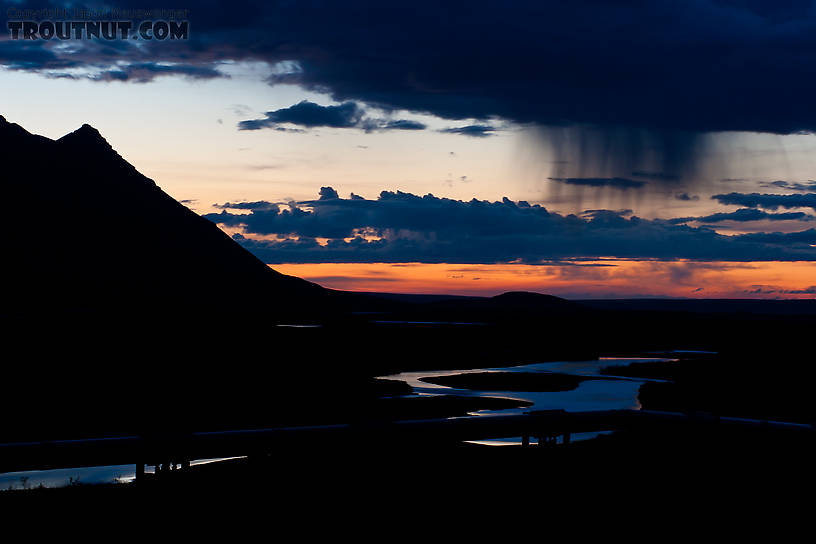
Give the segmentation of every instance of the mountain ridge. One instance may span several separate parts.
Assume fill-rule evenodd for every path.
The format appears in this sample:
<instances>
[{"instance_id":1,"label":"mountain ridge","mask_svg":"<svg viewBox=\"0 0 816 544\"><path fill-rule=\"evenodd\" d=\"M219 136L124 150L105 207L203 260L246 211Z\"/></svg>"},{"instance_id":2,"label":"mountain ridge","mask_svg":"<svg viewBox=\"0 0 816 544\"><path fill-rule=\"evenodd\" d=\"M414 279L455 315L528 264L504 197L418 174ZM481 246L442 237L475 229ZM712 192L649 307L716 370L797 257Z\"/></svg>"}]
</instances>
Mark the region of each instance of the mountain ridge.
<instances>
[{"instance_id":1,"label":"mountain ridge","mask_svg":"<svg viewBox=\"0 0 816 544\"><path fill-rule=\"evenodd\" d=\"M5 294L0 313L9 314L46 311L103 310L141 311L160 308L193 311L208 308L244 308L267 304L273 314L276 308L296 309L299 298L325 297L325 289L306 281L276 272L232 240L227 234L162 191L160 187L121 157L96 129L87 124L56 140L32 134L19 125L0 119L0 144L14 158L0 177L0 192L11 205L5 216L6 227L0 235L0 250L9 265L3 268Z\"/></svg>"}]
</instances>

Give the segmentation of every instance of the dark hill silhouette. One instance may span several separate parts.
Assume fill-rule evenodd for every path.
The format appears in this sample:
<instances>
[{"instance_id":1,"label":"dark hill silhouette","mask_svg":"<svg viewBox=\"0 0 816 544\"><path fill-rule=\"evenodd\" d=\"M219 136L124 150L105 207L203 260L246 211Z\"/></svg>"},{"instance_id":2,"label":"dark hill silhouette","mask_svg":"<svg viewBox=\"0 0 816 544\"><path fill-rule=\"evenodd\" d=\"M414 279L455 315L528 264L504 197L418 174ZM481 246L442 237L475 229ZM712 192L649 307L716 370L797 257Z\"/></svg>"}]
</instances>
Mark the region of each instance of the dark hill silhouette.
<instances>
[{"instance_id":1,"label":"dark hill silhouette","mask_svg":"<svg viewBox=\"0 0 816 544\"><path fill-rule=\"evenodd\" d=\"M454 297L433 299L417 305L412 311L416 319L425 316L428 320L471 322L494 322L503 323L584 315L592 312L581 304L550 295L530 292L508 292L492 297Z\"/></svg>"},{"instance_id":2,"label":"dark hill silhouette","mask_svg":"<svg viewBox=\"0 0 816 544\"><path fill-rule=\"evenodd\" d=\"M447 295L443 294L405 294L369 292L359 293L335 291L336 297L347 296L352 310L361 309L374 313L389 314L394 318L439 321L443 320L466 321L480 320L491 321L518 320L592 313L584 304L541 293L517 291L504 293L492 297Z\"/></svg>"},{"instance_id":3,"label":"dark hill silhouette","mask_svg":"<svg viewBox=\"0 0 816 544\"><path fill-rule=\"evenodd\" d=\"M212 224L173 199L121 157L92 126L87 125L55 141L32 134L0 117L0 144L6 153L0 185L3 197L5 227L0 235L0 249L3 255L3 314L112 310L128 312L147 310L194 311L198 309L264 307L266 312L283 311L315 298L326 298L326 291L314 284L273 271Z\"/></svg>"},{"instance_id":4,"label":"dark hill silhouette","mask_svg":"<svg viewBox=\"0 0 816 544\"><path fill-rule=\"evenodd\" d=\"M580 304L563 299L555 296L531 292L524 292L517 291L513 292L507 292L491 298L491 305L497 308L540 311L546 310L569 311L581 311L584 309Z\"/></svg>"}]
</instances>

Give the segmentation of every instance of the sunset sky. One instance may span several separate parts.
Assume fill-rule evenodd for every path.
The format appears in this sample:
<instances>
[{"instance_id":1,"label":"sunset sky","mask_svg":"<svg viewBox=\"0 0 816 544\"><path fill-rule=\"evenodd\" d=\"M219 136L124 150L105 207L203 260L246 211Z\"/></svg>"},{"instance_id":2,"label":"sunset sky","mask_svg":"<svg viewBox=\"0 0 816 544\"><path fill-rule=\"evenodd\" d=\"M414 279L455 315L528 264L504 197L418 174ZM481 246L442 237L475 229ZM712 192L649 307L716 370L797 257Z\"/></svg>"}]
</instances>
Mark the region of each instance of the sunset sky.
<instances>
[{"instance_id":1,"label":"sunset sky","mask_svg":"<svg viewBox=\"0 0 816 544\"><path fill-rule=\"evenodd\" d=\"M55 139L89 122L127 160L176 199L216 223L274 269L336 288L372 291L492 295L511 290L527 290L574 298L649 297L812 298L816 295L816 31L815 3L723 0L627 2L582 0L570 2L197 2L189 8L190 40L13 40L5 26L0 36L0 115L34 133ZM2 1L3 11L60 5L64 3ZM137 1L114 3L119 7L151 8Z\"/></svg>"}]
</instances>

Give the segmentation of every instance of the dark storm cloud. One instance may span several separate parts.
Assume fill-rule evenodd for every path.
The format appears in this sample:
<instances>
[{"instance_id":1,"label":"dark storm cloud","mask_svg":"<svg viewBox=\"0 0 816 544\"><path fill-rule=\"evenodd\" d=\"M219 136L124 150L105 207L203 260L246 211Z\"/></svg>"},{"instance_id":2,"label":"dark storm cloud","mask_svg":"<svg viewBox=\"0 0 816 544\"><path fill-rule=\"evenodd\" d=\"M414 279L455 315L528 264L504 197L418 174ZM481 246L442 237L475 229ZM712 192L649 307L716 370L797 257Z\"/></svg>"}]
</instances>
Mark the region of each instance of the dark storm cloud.
<instances>
[{"instance_id":1,"label":"dark storm cloud","mask_svg":"<svg viewBox=\"0 0 816 544\"><path fill-rule=\"evenodd\" d=\"M111 70L103 71L96 75L89 76L90 78L111 81L129 81L143 83L149 82L159 76L178 75L193 79L212 79L226 76L213 67L205 66L177 64L170 65L151 62L144 62L125 65Z\"/></svg>"},{"instance_id":2,"label":"dark storm cloud","mask_svg":"<svg viewBox=\"0 0 816 544\"><path fill-rule=\"evenodd\" d=\"M264 201L254 201L252 202L244 202L234 203L228 202L224 204L214 204L214 207L221 209L229 209L252 210L267 210L278 205Z\"/></svg>"},{"instance_id":3,"label":"dark storm cloud","mask_svg":"<svg viewBox=\"0 0 816 544\"><path fill-rule=\"evenodd\" d=\"M427 128L426 124L411 120L396 120L392 121L383 121L381 125L377 126L376 128L386 130L423 130Z\"/></svg>"},{"instance_id":4,"label":"dark storm cloud","mask_svg":"<svg viewBox=\"0 0 816 544\"><path fill-rule=\"evenodd\" d=\"M466 3L423 0L400 3L363 0L330 3L232 0L197 4L192 12L189 42L128 44L117 59L84 41L76 53L58 51L53 43L4 46L2 64L19 69L41 70L56 62L78 62L93 66L118 60L180 63L207 67L221 60L254 60L296 63L298 69L274 73L269 83L293 83L331 95L338 102L357 101L384 109L426 112L450 120L497 119L551 126L635 127L650 131L666 147L670 162L682 157L684 146L672 142L680 132L743 130L786 134L816 129L816 110L811 106L816 87L816 16L810 0L779 2L704 0L681 2L665 0L597 0L508 2L502 3L474 0ZM41 2L4 2L2 8L42 7ZM119 7L143 7L140 0L116 2Z\"/></svg>"},{"instance_id":5,"label":"dark storm cloud","mask_svg":"<svg viewBox=\"0 0 816 544\"><path fill-rule=\"evenodd\" d=\"M468 125L461 127L455 127L442 129L439 131L443 133L456 134L479 138L489 137L495 135L496 128L488 125Z\"/></svg>"},{"instance_id":6,"label":"dark storm cloud","mask_svg":"<svg viewBox=\"0 0 816 544\"><path fill-rule=\"evenodd\" d=\"M795 246L806 247L816 245L816 229L807 229L809 230L789 233L760 233L746 234L739 237L743 240L750 243L770 244L784 246Z\"/></svg>"},{"instance_id":7,"label":"dark storm cloud","mask_svg":"<svg viewBox=\"0 0 816 544\"><path fill-rule=\"evenodd\" d=\"M319 194L319 199L317 199L321 201L330 200L336 200L340 198L339 193L331 187L321 187Z\"/></svg>"},{"instance_id":8,"label":"dark storm cloud","mask_svg":"<svg viewBox=\"0 0 816 544\"><path fill-rule=\"evenodd\" d=\"M716 213L705 216L680 218L668 220L672 223L683 223L694 221L704 223L713 223L727 221L733 221L742 222L766 220L771 221L784 221L788 220L813 221L816 217L802 212L774 213L769 213L753 208L744 208L731 212Z\"/></svg>"},{"instance_id":9,"label":"dark storm cloud","mask_svg":"<svg viewBox=\"0 0 816 544\"><path fill-rule=\"evenodd\" d=\"M19 70L40 70L46 68L66 68L75 66L77 62L59 56L44 46L44 42L25 42L0 39L0 65L10 69Z\"/></svg>"},{"instance_id":10,"label":"dark storm cloud","mask_svg":"<svg viewBox=\"0 0 816 544\"><path fill-rule=\"evenodd\" d=\"M304 70L275 79L298 82L310 88L330 90L338 99L356 99L397 108L429 112L452 119L499 117L554 126L566 123L690 130L759 130L787 133L816 127L812 112L802 116L814 91L814 68L807 51L815 50L814 16L808 2L800 2L800 10L767 6L757 11L755 2L697 1L693 2L591 1L569 2L469 2L466 10L457 3L416 2L385 6L374 2L353 2L335 6L280 11L289 29L284 36L316 48L310 55L304 45L299 59ZM379 54L366 54L375 43ZM344 45L330 52L330 43Z\"/></svg>"},{"instance_id":11,"label":"dark storm cloud","mask_svg":"<svg viewBox=\"0 0 816 544\"><path fill-rule=\"evenodd\" d=\"M98 81L102 82L121 81L142 83L151 81L158 77L175 75L195 79L209 79L229 76L217 69L221 62L212 57L188 51L189 44L174 43L171 48L142 42L141 47L130 41L122 40L85 39L81 40L10 40L4 32L0 37L0 66L13 70L37 72L50 78ZM10 4L16 9L27 9L25 4L7 2L0 2L0 8L5 14Z\"/></svg>"},{"instance_id":12,"label":"dark storm cloud","mask_svg":"<svg viewBox=\"0 0 816 544\"><path fill-rule=\"evenodd\" d=\"M584 210L580 215L584 217L590 217L596 219L600 217L613 217L631 215L634 211L630 209L613 210L603 209L591 209L589 210Z\"/></svg>"},{"instance_id":13,"label":"dark storm cloud","mask_svg":"<svg viewBox=\"0 0 816 544\"><path fill-rule=\"evenodd\" d=\"M366 117L366 112L364 108L355 102L347 102L333 106L324 106L305 100L290 107L268 112L265 118L241 121L238 125L239 130L258 130L264 128L270 128L281 129L280 124L290 124L310 128L320 127L341 128L359 128L368 132L386 130L422 130L426 128L424 124L410 120L395 120L379 119Z\"/></svg>"},{"instance_id":14,"label":"dark storm cloud","mask_svg":"<svg viewBox=\"0 0 816 544\"><path fill-rule=\"evenodd\" d=\"M362 120L364 113L363 109L353 102L348 102L335 106L323 106L305 100L290 107L268 112L265 119L243 121L239 123L239 129L244 130L255 130L267 127L275 127L283 122L311 128L316 127L349 128L357 126Z\"/></svg>"},{"instance_id":15,"label":"dark storm cloud","mask_svg":"<svg viewBox=\"0 0 816 544\"><path fill-rule=\"evenodd\" d=\"M811 192L816 191L816 181L810 180L807 182L791 182L779 180L778 181L766 182L760 182L760 187L773 188L778 188L801 192Z\"/></svg>"},{"instance_id":16,"label":"dark storm cloud","mask_svg":"<svg viewBox=\"0 0 816 544\"><path fill-rule=\"evenodd\" d=\"M376 201L358 197L343 199L330 187L323 187L318 199L281 205L269 202L240 203L220 205L222 212L204 215L214 223L244 229L234 238L267 263L298 262L357 262L504 263L509 262L538 263L561 259L579 259L609 256L640 259L678 259L733 261L776 260L816 260L816 249L810 246L816 238L816 229L786 234L723 236L708 228L694 228L665 221L626 217L629 211L589 210L581 216L553 213L540 206L504 199L500 202L452 200L431 195L419 196L402 192L383 191ZM252 239L253 235L274 235L278 240ZM249 214L231 214L230 209L250 210Z\"/></svg>"},{"instance_id":17,"label":"dark storm cloud","mask_svg":"<svg viewBox=\"0 0 816 544\"><path fill-rule=\"evenodd\" d=\"M723 204L729 204L757 208L776 210L780 208L811 208L816 210L816 193L781 195L777 194L741 193L732 192L727 194L719 194L711 197Z\"/></svg>"},{"instance_id":18,"label":"dark storm cloud","mask_svg":"<svg viewBox=\"0 0 816 544\"><path fill-rule=\"evenodd\" d=\"M113 69L105 69L94 71L84 70L78 73L59 71L50 71L46 73L46 77L57 79L89 80L110 82L111 81L142 83L148 83L161 76L183 76L190 79L209 79L227 77L216 69L211 67L192 65L172 64L162 64L147 62L119 65Z\"/></svg>"},{"instance_id":19,"label":"dark storm cloud","mask_svg":"<svg viewBox=\"0 0 816 544\"><path fill-rule=\"evenodd\" d=\"M646 184L642 181L633 180L626 178L612 177L614 178L548 178L551 180L565 183L571 185L578 185L594 187L611 187L621 189L640 188Z\"/></svg>"}]
</instances>

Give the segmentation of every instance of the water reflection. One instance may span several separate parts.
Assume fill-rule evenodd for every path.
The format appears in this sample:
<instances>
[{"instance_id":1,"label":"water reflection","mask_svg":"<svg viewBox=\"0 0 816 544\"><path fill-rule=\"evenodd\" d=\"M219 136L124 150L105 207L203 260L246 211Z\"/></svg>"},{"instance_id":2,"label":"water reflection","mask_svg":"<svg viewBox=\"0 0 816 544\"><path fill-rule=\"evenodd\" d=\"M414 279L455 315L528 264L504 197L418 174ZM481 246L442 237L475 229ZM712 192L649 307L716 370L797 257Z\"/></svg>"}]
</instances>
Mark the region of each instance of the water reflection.
<instances>
[{"instance_id":1,"label":"water reflection","mask_svg":"<svg viewBox=\"0 0 816 544\"><path fill-rule=\"evenodd\" d=\"M639 409L640 405L637 398L640 386L647 381L657 381L647 379L601 375L601 370L610 366L625 365L634 362L668 362L676 359L656 358L601 358L596 360L584 361L566 361L539 363L499 368L407 372L381 377L386 379L403 381L414 388L415 395L423 396L432 395L449 395L510 398L534 403L531 407L499 410L480 410L470 415L483 415L523 413L532 410L562 409L569 411L607 410L616 409ZM570 391L546 392L503 391L499 390L486 391L455 388L423 382L422 378L486 372L514 372L537 373L555 372L585 377L598 378L581 382L577 388Z\"/></svg>"},{"instance_id":2,"label":"water reflection","mask_svg":"<svg viewBox=\"0 0 816 544\"><path fill-rule=\"evenodd\" d=\"M129 483L135 480L135 465L122 465L31 471L0 473L0 491L14 489L45 487L64 487L72 485L77 485L111 483ZM191 461L191 466L199 465L228 460L242 458L242 457L202 459ZM146 472L153 473L152 467L147 467Z\"/></svg>"},{"instance_id":3,"label":"water reflection","mask_svg":"<svg viewBox=\"0 0 816 544\"><path fill-rule=\"evenodd\" d=\"M625 365L636 362L673 362L677 359L659 358L622 358L607 357L586 361L563 361L538 363L508 367L461 370L450 370L407 372L381 377L386 379L402 381L414 388L414 396L426 396L449 395L508 398L531 402L533 406L498 410L481 410L469 414L486 417L502 414L522 414L531 410L563 409L569 411L582 411L624 409L641 409L638 399L639 388L645 382L658 380L602 375L601 370L608 367ZM574 390L554 392L481 390L460 389L424 382L422 378L486 372L560 373L592 378L582 382ZM521 437L477 441L473 443L496 446L521 444ZM592 439L603 433L582 433L573 436L573 440Z\"/></svg>"}]
</instances>

